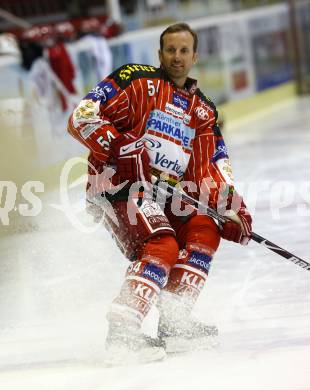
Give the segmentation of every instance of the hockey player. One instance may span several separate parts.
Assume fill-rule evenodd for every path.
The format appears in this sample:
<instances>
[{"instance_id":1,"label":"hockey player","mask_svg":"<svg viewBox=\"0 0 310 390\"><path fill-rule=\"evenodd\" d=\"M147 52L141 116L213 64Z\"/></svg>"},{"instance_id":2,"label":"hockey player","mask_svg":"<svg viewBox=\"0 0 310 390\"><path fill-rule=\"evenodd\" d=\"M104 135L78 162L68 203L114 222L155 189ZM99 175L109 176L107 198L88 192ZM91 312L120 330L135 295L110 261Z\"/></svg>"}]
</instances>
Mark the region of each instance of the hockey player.
<instances>
[{"instance_id":1,"label":"hockey player","mask_svg":"<svg viewBox=\"0 0 310 390\"><path fill-rule=\"evenodd\" d=\"M69 121L68 129L70 134L90 149L88 195L90 210L96 209L93 199L101 199L103 204L112 206L114 211L105 213L105 224L116 239L126 257L131 261L121 290L111 305L108 315L109 327L106 344L111 355L118 353L127 358L148 361L163 358L166 348L173 350L187 349L190 345L203 345L209 336L216 334L216 329L193 319L190 314L197 299L207 279L211 263L221 238L247 245L251 234L251 217L241 197L235 192L227 151L217 121L217 112L213 103L198 89L196 81L188 77L188 73L197 60L197 35L187 24L179 23L169 27L161 34L159 55L160 67L137 64L127 64L116 70L90 91L74 111ZM220 227L209 217L193 210L175 207L174 198L165 201L143 196L142 190L150 190L153 177L163 179L174 185L188 184L185 190L211 206L226 213L231 219ZM158 339L149 338L141 333L141 324L154 303L159 309ZM109 181L106 172L108 167L113 167L116 172Z\"/></svg>"}]
</instances>

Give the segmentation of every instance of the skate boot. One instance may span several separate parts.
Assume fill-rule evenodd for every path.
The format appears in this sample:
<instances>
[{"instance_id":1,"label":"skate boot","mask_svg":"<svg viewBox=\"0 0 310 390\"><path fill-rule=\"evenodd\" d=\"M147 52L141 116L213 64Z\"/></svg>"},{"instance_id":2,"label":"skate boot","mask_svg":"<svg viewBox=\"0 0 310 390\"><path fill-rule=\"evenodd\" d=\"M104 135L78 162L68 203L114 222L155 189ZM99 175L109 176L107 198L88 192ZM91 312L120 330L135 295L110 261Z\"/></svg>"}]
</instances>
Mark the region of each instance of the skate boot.
<instances>
[{"instance_id":1,"label":"skate boot","mask_svg":"<svg viewBox=\"0 0 310 390\"><path fill-rule=\"evenodd\" d=\"M153 338L142 333L139 329L129 328L113 324L110 325L106 340L106 350L104 362L107 366L122 365L128 365L146 363L162 360L166 357L165 347L165 343L163 339Z\"/></svg>"},{"instance_id":2,"label":"skate boot","mask_svg":"<svg viewBox=\"0 0 310 390\"><path fill-rule=\"evenodd\" d=\"M218 328L213 325L208 325L192 317L172 322L173 321L168 321L161 317L159 320L158 333L158 338L166 344L166 353L175 353L214 348L219 344L217 339L218 333Z\"/></svg>"},{"instance_id":3,"label":"skate boot","mask_svg":"<svg viewBox=\"0 0 310 390\"><path fill-rule=\"evenodd\" d=\"M163 291L158 307L160 315L159 317L158 334L158 338L166 343L166 353L174 353L213 348L218 345L217 334L218 336L218 330L216 326L212 325L208 325L194 318L191 313L193 304L192 300L182 296Z\"/></svg>"}]
</instances>

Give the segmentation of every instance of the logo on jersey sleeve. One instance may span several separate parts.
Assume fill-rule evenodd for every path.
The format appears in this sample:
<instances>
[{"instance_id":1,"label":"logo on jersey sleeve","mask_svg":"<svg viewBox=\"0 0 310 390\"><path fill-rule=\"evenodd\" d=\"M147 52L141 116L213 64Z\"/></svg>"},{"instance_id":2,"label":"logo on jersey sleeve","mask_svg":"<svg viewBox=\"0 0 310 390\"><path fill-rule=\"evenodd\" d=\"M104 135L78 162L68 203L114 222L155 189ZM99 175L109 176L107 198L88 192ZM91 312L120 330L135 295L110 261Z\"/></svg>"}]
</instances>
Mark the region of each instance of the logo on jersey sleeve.
<instances>
[{"instance_id":1,"label":"logo on jersey sleeve","mask_svg":"<svg viewBox=\"0 0 310 390\"><path fill-rule=\"evenodd\" d=\"M227 148L222 138L219 138L216 142L216 150L212 158L212 162L216 162L221 159L226 159L230 158L228 156Z\"/></svg>"},{"instance_id":2,"label":"logo on jersey sleeve","mask_svg":"<svg viewBox=\"0 0 310 390\"><path fill-rule=\"evenodd\" d=\"M99 108L100 102L98 101L94 102L93 100L89 99L83 99L79 104L77 108L74 110L73 115L73 123L75 127L77 127L82 124L85 123L98 123L102 120L101 119L99 115L100 106Z\"/></svg>"},{"instance_id":3,"label":"logo on jersey sleeve","mask_svg":"<svg viewBox=\"0 0 310 390\"><path fill-rule=\"evenodd\" d=\"M232 185L234 185L234 180L232 172L232 170L230 162L228 158L220 158L216 163L227 184Z\"/></svg>"},{"instance_id":4,"label":"logo on jersey sleeve","mask_svg":"<svg viewBox=\"0 0 310 390\"><path fill-rule=\"evenodd\" d=\"M107 82L101 81L97 86L93 88L90 92L85 98L86 99L91 99L95 101L96 101L100 100L103 104L109 100L114 97L117 93L117 91L111 82Z\"/></svg>"}]
</instances>

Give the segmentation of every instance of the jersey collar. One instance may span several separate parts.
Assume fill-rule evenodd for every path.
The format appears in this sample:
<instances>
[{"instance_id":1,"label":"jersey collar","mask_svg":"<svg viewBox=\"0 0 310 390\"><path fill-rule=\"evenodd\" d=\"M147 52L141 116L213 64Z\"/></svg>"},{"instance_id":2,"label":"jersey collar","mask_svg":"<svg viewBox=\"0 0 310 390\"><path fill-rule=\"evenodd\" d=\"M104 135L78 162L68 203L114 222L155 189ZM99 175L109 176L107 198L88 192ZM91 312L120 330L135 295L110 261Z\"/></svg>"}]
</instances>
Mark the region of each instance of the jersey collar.
<instances>
[{"instance_id":1,"label":"jersey collar","mask_svg":"<svg viewBox=\"0 0 310 390\"><path fill-rule=\"evenodd\" d=\"M196 92L197 88L197 80L189 77L187 77L183 88L178 87L175 83L168 75L166 71L161 67L160 68L164 79L168 81L177 89L181 91L185 91L193 95Z\"/></svg>"}]
</instances>

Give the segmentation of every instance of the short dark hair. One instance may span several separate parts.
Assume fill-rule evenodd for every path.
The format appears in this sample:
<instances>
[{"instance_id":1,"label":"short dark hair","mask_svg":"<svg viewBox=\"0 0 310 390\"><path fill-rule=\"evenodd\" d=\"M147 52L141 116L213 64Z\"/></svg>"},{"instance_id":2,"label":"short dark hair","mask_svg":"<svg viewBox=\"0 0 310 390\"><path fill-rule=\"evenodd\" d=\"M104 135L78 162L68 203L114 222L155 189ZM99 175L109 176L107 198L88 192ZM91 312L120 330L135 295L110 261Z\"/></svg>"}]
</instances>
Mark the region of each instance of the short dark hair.
<instances>
[{"instance_id":1,"label":"short dark hair","mask_svg":"<svg viewBox=\"0 0 310 390\"><path fill-rule=\"evenodd\" d=\"M186 23L178 23L171 25L162 32L160 36L160 50L164 49L163 48L163 39L164 35L172 33L180 32L184 31L188 31L192 36L194 41L193 48L194 52L197 52L198 42L198 37L196 32L190 28L190 26Z\"/></svg>"}]
</instances>

